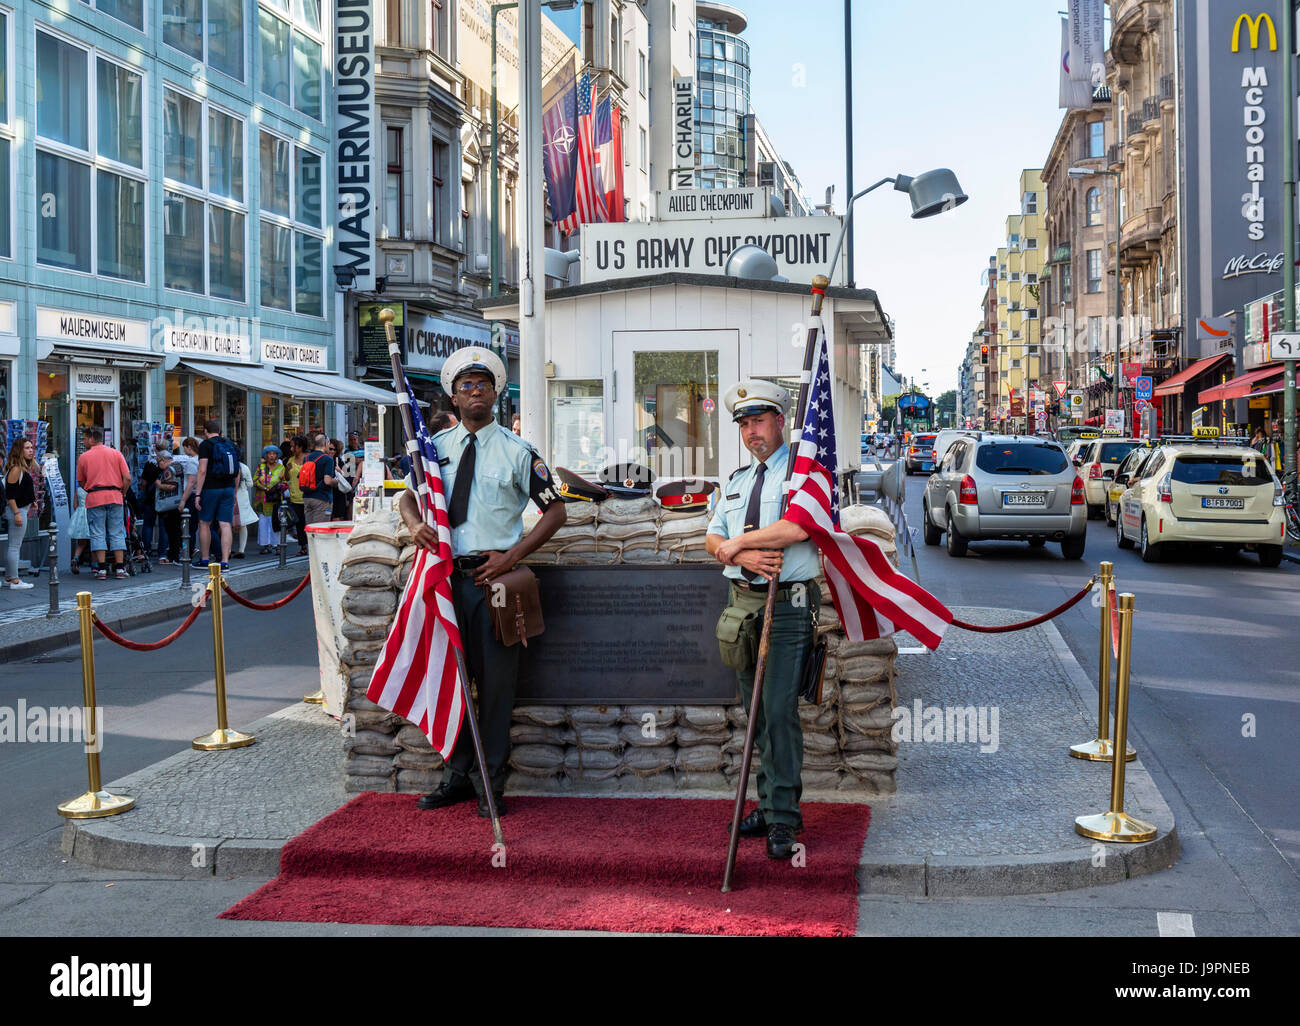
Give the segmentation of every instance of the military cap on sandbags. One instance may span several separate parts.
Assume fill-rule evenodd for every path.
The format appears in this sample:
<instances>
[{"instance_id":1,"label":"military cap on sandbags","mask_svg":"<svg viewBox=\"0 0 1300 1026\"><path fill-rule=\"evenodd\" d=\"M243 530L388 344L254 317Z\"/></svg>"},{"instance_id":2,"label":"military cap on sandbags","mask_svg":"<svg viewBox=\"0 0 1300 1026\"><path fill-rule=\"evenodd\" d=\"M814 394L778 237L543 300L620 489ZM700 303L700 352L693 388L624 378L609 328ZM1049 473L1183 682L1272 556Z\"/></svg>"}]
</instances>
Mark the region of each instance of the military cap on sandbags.
<instances>
[{"instance_id":1,"label":"military cap on sandbags","mask_svg":"<svg viewBox=\"0 0 1300 1026\"><path fill-rule=\"evenodd\" d=\"M639 464L623 463L606 466L599 472L598 478L605 486L607 491L615 497L626 498L646 496L650 495L654 474L649 468Z\"/></svg>"},{"instance_id":2,"label":"military cap on sandbags","mask_svg":"<svg viewBox=\"0 0 1300 1026\"><path fill-rule=\"evenodd\" d=\"M566 468L556 466L555 472L558 482L557 490L565 502L601 502L609 497L609 492L600 485L585 479Z\"/></svg>"},{"instance_id":3,"label":"military cap on sandbags","mask_svg":"<svg viewBox=\"0 0 1300 1026\"><path fill-rule=\"evenodd\" d=\"M788 413L791 401L790 393L784 388L772 382L761 379L748 379L735 384L724 394L724 403L736 422L744 417L769 412L775 412L783 415Z\"/></svg>"},{"instance_id":4,"label":"military cap on sandbags","mask_svg":"<svg viewBox=\"0 0 1300 1026\"><path fill-rule=\"evenodd\" d=\"M655 493L664 509L679 510L694 508L708 503L710 494L717 488L713 482L704 480L680 480L667 483L659 487Z\"/></svg>"},{"instance_id":5,"label":"military cap on sandbags","mask_svg":"<svg viewBox=\"0 0 1300 1026\"><path fill-rule=\"evenodd\" d=\"M507 374L505 366L499 357L488 348L481 346L469 346L455 351L443 364L440 374L440 379L443 390L449 395L453 394L457 378L467 373L478 372L486 374L494 380L495 391L499 394L505 391L507 384Z\"/></svg>"}]
</instances>

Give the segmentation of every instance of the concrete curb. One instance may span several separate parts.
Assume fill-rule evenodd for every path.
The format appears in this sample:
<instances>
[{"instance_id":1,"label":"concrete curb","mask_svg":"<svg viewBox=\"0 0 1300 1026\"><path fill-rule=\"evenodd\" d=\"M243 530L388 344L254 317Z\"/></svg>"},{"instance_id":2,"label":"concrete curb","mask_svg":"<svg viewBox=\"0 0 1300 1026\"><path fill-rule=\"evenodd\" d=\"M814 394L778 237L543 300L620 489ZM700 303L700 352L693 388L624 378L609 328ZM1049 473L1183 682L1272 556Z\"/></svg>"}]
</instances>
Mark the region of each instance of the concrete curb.
<instances>
[{"instance_id":1,"label":"concrete curb","mask_svg":"<svg viewBox=\"0 0 1300 1026\"><path fill-rule=\"evenodd\" d=\"M0 644L0 662L27 659L78 644L80 640L77 612L66 611L51 619L37 618L12 625L4 631L10 637ZM108 602L94 607L100 621L118 633L182 618L192 609L189 594L181 588L179 582L174 589L162 589L154 596ZM257 599L283 592L285 583L295 583L310 569L306 562L281 569L277 566L240 575L235 586L242 596ZM33 632L26 637L11 640L13 635L24 633L25 629ZM153 602L153 608L139 610L142 602ZM140 611L126 612L129 607ZM200 579L196 573L191 582ZM233 605L227 597L226 605Z\"/></svg>"}]
</instances>

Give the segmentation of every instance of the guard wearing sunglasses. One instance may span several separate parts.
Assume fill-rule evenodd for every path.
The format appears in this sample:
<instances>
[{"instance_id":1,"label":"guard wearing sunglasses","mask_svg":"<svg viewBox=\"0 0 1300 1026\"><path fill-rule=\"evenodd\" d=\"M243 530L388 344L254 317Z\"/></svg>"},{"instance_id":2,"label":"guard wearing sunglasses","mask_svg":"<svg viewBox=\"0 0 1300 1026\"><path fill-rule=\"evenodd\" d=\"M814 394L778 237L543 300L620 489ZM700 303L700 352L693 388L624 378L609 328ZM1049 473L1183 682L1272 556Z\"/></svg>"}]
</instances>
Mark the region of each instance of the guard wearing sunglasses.
<instances>
[{"instance_id":1,"label":"guard wearing sunglasses","mask_svg":"<svg viewBox=\"0 0 1300 1026\"><path fill-rule=\"evenodd\" d=\"M494 637L485 586L549 539L567 518L549 469L527 441L496 423L492 416L498 395L506 386L506 370L501 360L488 350L472 347L455 351L441 369L441 384L458 410L460 424L433 435L448 510L454 566L452 591L469 671L478 684L478 712L485 758L499 814L505 814L504 791L520 646L505 646ZM434 809L472 800L483 783L474 765L474 751L464 731L445 767L441 787L418 800L419 808ZM399 501L399 512L418 544L436 550L436 533L421 521L414 493L408 490ZM530 498L544 515L527 537L523 535L522 514ZM480 815L488 815L486 797L478 795Z\"/></svg>"}]
</instances>

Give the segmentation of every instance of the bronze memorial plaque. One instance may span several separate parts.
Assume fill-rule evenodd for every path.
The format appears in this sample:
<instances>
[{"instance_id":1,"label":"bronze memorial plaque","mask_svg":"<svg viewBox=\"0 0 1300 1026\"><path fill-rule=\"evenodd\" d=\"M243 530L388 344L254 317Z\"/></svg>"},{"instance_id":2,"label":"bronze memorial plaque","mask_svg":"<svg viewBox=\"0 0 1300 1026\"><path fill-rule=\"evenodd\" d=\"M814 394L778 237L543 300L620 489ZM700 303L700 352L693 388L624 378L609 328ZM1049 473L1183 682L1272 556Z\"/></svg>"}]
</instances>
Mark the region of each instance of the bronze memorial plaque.
<instances>
[{"instance_id":1,"label":"bronze memorial plaque","mask_svg":"<svg viewBox=\"0 0 1300 1026\"><path fill-rule=\"evenodd\" d=\"M722 663L714 628L728 599L728 586L715 565L635 567L625 564L614 566L532 566L539 583L545 630L522 650L516 702L568 704L730 704L740 699L735 672Z\"/></svg>"}]
</instances>

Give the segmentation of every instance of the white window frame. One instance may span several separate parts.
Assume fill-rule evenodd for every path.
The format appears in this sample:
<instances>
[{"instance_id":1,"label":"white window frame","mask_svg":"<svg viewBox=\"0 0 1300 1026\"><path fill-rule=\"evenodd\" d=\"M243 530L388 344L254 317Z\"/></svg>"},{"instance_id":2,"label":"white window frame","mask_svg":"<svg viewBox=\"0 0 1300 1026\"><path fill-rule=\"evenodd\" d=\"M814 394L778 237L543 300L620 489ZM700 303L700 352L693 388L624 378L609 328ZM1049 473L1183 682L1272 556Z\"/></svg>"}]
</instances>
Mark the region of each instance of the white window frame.
<instances>
[{"instance_id":1,"label":"white window frame","mask_svg":"<svg viewBox=\"0 0 1300 1026\"><path fill-rule=\"evenodd\" d=\"M8 186L11 206L9 222L8 245L8 256L0 256L0 260L12 261L16 259L16 230L15 226L16 188L15 164L18 144L12 116L12 95L14 50L13 46L15 15L13 8L0 4L0 13L5 19L4 55L9 87L5 92L5 102L0 111L0 138L9 143L9 175Z\"/></svg>"},{"instance_id":2,"label":"white window frame","mask_svg":"<svg viewBox=\"0 0 1300 1026\"><path fill-rule=\"evenodd\" d=\"M163 88L198 102L200 106L200 122L201 138L199 148L203 183L201 188L166 177L164 158L163 197L164 205L168 191L203 203L203 258L204 264L203 293L196 293L167 286L164 279L163 287L166 292L188 296L199 295L225 302L250 304L249 274L251 262L249 258L250 207L248 199L251 188L249 173L248 120L230 108L164 80ZM243 301L212 296L210 280L210 218L208 207L213 204L244 216L244 296ZM211 192L209 176L210 165L209 112L211 108L241 124L244 195L242 203ZM162 243L164 247L164 261L166 240L164 235Z\"/></svg>"},{"instance_id":3,"label":"white window frame","mask_svg":"<svg viewBox=\"0 0 1300 1026\"><path fill-rule=\"evenodd\" d=\"M205 74L209 70L217 72L233 81L243 84L248 83L252 46L249 38L250 32L247 20L243 22L242 39L242 64L244 71L244 78L235 78L225 71L214 67L209 63L208 42L208 34L207 30L209 22L207 12L209 0L201 0L200 6L201 36L201 52L198 58L165 42L165 34L158 40L174 53L180 54L184 60L201 62L202 69L195 68L196 73ZM148 12L148 3L146 3L146 26L152 26ZM247 7L244 7L245 19L247 15Z\"/></svg>"},{"instance_id":4,"label":"white window frame","mask_svg":"<svg viewBox=\"0 0 1300 1026\"><path fill-rule=\"evenodd\" d=\"M142 0L142 26L137 27L98 7L98 0L81 0L86 6L107 17L111 18L116 22L143 34L148 32L150 28L150 5L148 0Z\"/></svg>"},{"instance_id":5,"label":"white window frame","mask_svg":"<svg viewBox=\"0 0 1300 1026\"><path fill-rule=\"evenodd\" d=\"M253 84L257 97L286 106L297 115L323 125L325 121L327 102L324 85L325 74L328 64L324 34L313 29L299 19L297 13L297 3L287 0L287 12L276 6L274 0L260 2L257 6L259 17L262 10L288 25L289 31L290 98L287 104L262 91L260 79L261 70L260 61L257 71L259 81ZM299 84L295 57L294 32L301 32L320 46L320 75L317 83L319 92L320 118L307 113L296 106ZM327 22L323 4L322 23Z\"/></svg>"},{"instance_id":6,"label":"white window frame","mask_svg":"<svg viewBox=\"0 0 1300 1026\"><path fill-rule=\"evenodd\" d=\"M316 148L298 143L293 137L259 124L259 159L258 178L260 187L260 137L262 133L289 144L289 217L262 208L259 186L259 205L257 211L259 239L258 309L281 314L312 317L324 321L330 306L329 292L325 287L328 249L324 225L326 220L324 206L325 200L326 154ZM263 305L261 301L260 252L260 228L263 220L290 230L290 305L288 309ZM297 233L313 236L322 243L321 283L322 301L320 314L299 311L297 307L297 278L296 237ZM297 157L300 150L317 156L321 162L321 228L297 220L298 203Z\"/></svg>"},{"instance_id":7,"label":"white window frame","mask_svg":"<svg viewBox=\"0 0 1300 1026\"><path fill-rule=\"evenodd\" d=\"M1026 250L1037 250L1038 246L1038 241L1037 237L1028 237L1023 240L1023 248Z\"/></svg>"},{"instance_id":8,"label":"white window frame","mask_svg":"<svg viewBox=\"0 0 1300 1026\"><path fill-rule=\"evenodd\" d=\"M642 50L638 50L638 70L639 80L638 85L640 94L643 98L647 96L647 85L648 81L647 64L647 57L646 52Z\"/></svg>"},{"instance_id":9,"label":"white window frame","mask_svg":"<svg viewBox=\"0 0 1300 1026\"><path fill-rule=\"evenodd\" d=\"M90 268L88 272L41 262L39 258L39 235L40 197L36 196L37 208L33 226L32 258L35 265L49 270L108 280L130 286L149 287L151 186L150 171L149 77L145 69L75 38L43 22L34 21L31 39L35 56L37 34L42 33L85 53L87 69L87 147L84 151L74 146L40 136L34 109L30 129L30 138L37 153L44 152L88 166L90 170ZM98 273L98 172L102 170L143 184L144 277L141 281ZM141 78L141 166L137 168L97 154L98 113L97 63L100 58ZM15 200L12 183L15 153L11 122L6 128L6 136L11 142L11 200ZM13 84L12 66L10 62L10 92ZM6 11L11 26L14 12ZM35 80L35 59L33 55L32 73ZM36 188L36 180L33 174L32 187Z\"/></svg>"}]
</instances>

